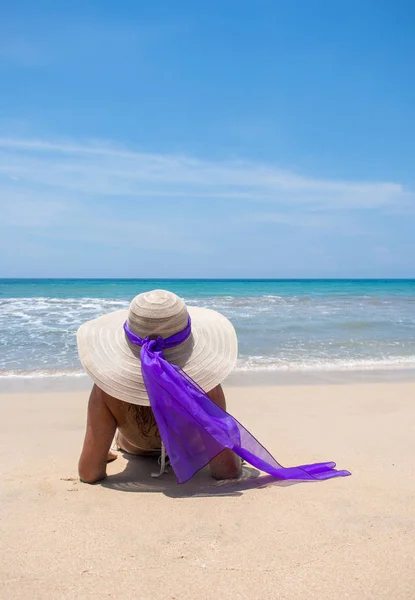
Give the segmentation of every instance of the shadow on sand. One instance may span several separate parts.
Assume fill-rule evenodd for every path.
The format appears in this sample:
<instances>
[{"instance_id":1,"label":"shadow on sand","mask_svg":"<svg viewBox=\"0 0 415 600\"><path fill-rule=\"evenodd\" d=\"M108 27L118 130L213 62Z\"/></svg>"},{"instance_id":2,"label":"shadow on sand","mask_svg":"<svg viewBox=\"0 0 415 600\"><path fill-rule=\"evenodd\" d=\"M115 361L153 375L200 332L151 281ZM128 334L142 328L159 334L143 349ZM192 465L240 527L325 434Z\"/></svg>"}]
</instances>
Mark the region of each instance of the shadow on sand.
<instances>
[{"instance_id":1,"label":"shadow on sand","mask_svg":"<svg viewBox=\"0 0 415 600\"><path fill-rule=\"evenodd\" d=\"M242 466L242 474L238 479L224 480L219 481L212 478L207 467L198 472L189 482L179 485L171 467L166 474L158 478L152 477L152 473L157 473L159 469L157 458L132 456L128 454L122 454L127 460L126 469L120 473L108 476L99 484L104 487L123 492L160 493L172 498L232 496L241 496L243 491L271 486L285 487L306 482L294 481L282 481L268 475L262 475L258 470L246 465Z\"/></svg>"}]
</instances>

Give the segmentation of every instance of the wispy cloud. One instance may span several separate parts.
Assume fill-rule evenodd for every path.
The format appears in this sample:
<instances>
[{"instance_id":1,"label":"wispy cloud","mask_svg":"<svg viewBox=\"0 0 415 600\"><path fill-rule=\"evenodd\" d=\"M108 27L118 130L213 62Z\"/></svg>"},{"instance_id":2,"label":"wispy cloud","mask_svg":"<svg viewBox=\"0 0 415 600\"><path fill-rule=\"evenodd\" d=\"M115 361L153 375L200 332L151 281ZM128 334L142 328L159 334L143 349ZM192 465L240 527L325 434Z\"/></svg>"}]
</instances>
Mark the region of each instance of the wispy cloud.
<instances>
[{"instance_id":1,"label":"wispy cloud","mask_svg":"<svg viewBox=\"0 0 415 600\"><path fill-rule=\"evenodd\" d=\"M223 161L208 160L186 155L138 152L110 142L95 141L89 142L60 142L52 140L40 140L0 138L0 196L5 202L5 184L10 188L10 184L26 189L35 186L49 191L53 190L70 194L79 193L96 196L187 198L201 198L273 203L274 207L332 211L350 209L406 208L414 204L415 194L396 182L381 181L367 182L313 178L284 169L276 165L245 160Z\"/></svg>"},{"instance_id":2,"label":"wispy cloud","mask_svg":"<svg viewBox=\"0 0 415 600\"><path fill-rule=\"evenodd\" d=\"M69 275L122 273L126 276L168 274L174 260L178 263L177 271L192 276L242 275L247 273L265 276L337 272L338 265L355 265L359 252L374 264L390 264L409 269L407 256L412 256L412 243L405 231L410 231L411 210L415 205L415 194L397 182L379 181L345 181L309 177L275 165L247 160L220 161L187 155L141 152L110 141L62 141L54 139L27 139L0 137L0 268L3 273L60 273L60 260L65 262ZM394 224L402 228L402 239L394 233ZM395 251L394 263L384 247ZM324 271L309 271L317 263ZM20 272L12 266L22 264Z\"/></svg>"},{"instance_id":3,"label":"wispy cloud","mask_svg":"<svg viewBox=\"0 0 415 600\"><path fill-rule=\"evenodd\" d=\"M326 230L338 225L338 216L337 212L333 214L327 214L319 212L296 212L273 212L253 213L244 218L250 222L274 224L283 226L287 226L318 229Z\"/></svg>"}]
</instances>

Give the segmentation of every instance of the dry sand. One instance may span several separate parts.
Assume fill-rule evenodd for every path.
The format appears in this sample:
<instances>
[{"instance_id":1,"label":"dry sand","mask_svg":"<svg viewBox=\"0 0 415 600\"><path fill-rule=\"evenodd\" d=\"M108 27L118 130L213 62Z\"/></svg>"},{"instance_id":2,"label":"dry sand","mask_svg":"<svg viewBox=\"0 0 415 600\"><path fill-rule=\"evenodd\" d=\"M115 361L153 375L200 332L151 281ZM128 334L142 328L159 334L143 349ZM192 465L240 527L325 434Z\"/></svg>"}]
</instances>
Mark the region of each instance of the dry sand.
<instances>
[{"instance_id":1,"label":"dry sand","mask_svg":"<svg viewBox=\"0 0 415 600\"><path fill-rule=\"evenodd\" d=\"M214 482L203 472L189 484L178 487L172 473L158 480L149 477L156 464L149 460L119 458L108 467L109 478L92 487L78 482L76 466L83 435L87 394L83 392L35 394L5 394L0 397L1 497L0 597L6 599L67 599L100 598L201 600L244 599L415 599L415 383L227 388L229 409L272 451L280 462L289 465L332 459L353 473L352 477L313 483L281 484L246 467L242 482Z\"/></svg>"}]
</instances>

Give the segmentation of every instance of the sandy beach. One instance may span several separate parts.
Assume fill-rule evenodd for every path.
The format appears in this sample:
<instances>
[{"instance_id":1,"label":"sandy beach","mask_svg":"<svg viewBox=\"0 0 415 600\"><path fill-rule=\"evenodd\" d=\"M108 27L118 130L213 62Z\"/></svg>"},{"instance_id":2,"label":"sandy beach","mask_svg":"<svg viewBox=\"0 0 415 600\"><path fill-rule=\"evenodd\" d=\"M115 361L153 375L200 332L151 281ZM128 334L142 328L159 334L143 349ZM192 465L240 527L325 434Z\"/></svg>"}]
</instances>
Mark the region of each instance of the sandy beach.
<instances>
[{"instance_id":1,"label":"sandy beach","mask_svg":"<svg viewBox=\"0 0 415 600\"><path fill-rule=\"evenodd\" d=\"M258 387L226 387L229 410L247 426L285 466L334 459L340 468L350 469L352 477L313 483L280 483L246 466L239 482L216 482L204 471L187 485L177 486L172 472L158 480L150 477L156 466L153 461L121 456L108 467L108 479L91 487L77 480L77 461L83 437L87 391L0 394L0 441L2 461L1 506L1 598L26 599L124 598L131 599L295 599L413 599L415 595L415 468L415 382L371 384Z\"/></svg>"}]
</instances>

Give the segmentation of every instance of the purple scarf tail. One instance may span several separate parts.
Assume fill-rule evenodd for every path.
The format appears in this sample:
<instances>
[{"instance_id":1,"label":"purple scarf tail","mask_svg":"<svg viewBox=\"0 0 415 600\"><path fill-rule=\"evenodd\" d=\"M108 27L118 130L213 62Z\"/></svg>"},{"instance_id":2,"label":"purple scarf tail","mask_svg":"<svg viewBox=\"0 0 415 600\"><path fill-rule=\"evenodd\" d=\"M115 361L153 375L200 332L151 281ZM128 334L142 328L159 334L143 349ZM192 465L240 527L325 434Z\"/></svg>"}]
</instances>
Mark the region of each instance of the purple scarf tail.
<instances>
[{"instance_id":1,"label":"purple scarf tail","mask_svg":"<svg viewBox=\"0 0 415 600\"><path fill-rule=\"evenodd\" d=\"M130 343L141 346L140 356L143 379L162 440L179 483L184 483L222 451L228 448L255 467L279 479L302 480L321 480L333 477L351 475L347 470L337 471L334 462L319 463L286 468L282 467L264 447L232 416L214 403L204 391L185 373L178 367L165 360L162 353L163 349L173 347L183 342L189 337L191 329L189 317L188 326L181 332L169 338L143 339L136 335L124 323L124 329Z\"/></svg>"}]
</instances>

